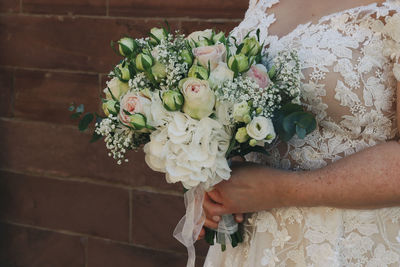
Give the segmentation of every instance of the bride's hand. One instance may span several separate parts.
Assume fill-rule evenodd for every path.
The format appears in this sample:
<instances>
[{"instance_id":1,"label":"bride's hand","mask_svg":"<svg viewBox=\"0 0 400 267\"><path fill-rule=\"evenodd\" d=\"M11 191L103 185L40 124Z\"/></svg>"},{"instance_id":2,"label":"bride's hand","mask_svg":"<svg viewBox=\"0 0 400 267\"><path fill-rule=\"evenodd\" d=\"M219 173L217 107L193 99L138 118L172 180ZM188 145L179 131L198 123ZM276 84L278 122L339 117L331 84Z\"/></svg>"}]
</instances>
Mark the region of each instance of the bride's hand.
<instances>
[{"instance_id":1,"label":"bride's hand","mask_svg":"<svg viewBox=\"0 0 400 267\"><path fill-rule=\"evenodd\" d=\"M228 181L224 181L216 185L213 190L205 194L203 206L206 216L205 227L216 229L218 227L218 223L222 215L227 214L235 214L236 221L240 222L243 221L243 213L259 211L283 206L282 199L280 187L280 181L287 172L266 167L266 166L245 162L235 162L232 167L232 173L231 177ZM200 234L199 238L203 237L205 233L204 228Z\"/></svg>"}]
</instances>

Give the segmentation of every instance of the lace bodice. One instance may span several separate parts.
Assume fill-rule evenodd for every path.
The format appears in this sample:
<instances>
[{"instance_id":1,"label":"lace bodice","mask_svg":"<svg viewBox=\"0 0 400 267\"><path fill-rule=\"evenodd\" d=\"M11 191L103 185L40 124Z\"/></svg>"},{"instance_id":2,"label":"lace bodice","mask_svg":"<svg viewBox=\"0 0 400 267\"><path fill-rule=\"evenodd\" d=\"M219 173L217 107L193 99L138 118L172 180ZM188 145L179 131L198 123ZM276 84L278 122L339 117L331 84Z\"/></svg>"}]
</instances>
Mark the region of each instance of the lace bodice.
<instances>
[{"instance_id":1,"label":"lace bodice","mask_svg":"<svg viewBox=\"0 0 400 267\"><path fill-rule=\"evenodd\" d=\"M396 63L400 61L400 0L387 1L381 6L374 4L355 8L329 15L320 19L318 23L308 23L300 25L290 33L280 38L268 34L268 27L276 20L274 14L269 14L268 9L280 0L251 0L249 8L242 23L233 30L232 34L241 40L250 30L261 29L261 38L265 41L270 57L274 57L278 51L285 49L294 49L298 51L304 74L302 91L304 107L316 115L318 125L317 129L303 140L294 138L287 144L277 144L270 152L270 157L253 154L248 159L286 169L317 169L363 149L394 138L397 134L395 102L397 82L400 78L400 65ZM211 249L205 266L380 266L400 266L400 208L391 208L365 211L323 208L289 208L255 213L249 220L247 242L237 249L233 249L222 255L215 249Z\"/></svg>"}]
</instances>

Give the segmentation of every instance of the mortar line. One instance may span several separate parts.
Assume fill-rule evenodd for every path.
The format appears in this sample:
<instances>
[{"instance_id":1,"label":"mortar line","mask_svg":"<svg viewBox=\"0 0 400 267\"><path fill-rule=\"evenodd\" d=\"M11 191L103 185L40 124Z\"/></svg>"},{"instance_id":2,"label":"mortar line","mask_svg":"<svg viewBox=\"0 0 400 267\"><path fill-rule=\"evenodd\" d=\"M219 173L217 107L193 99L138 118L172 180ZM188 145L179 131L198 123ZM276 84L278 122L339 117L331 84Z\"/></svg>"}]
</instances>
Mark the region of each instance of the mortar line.
<instances>
[{"instance_id":1,"label":"mortar line","mask_svg":"<svg viewBox=\"0 0 400 267\"><path fill-rule=\"evenodd\" d=\"M133 194L132 190L129 190L129 236L128 240L132 245L133 241L133 233L132 229L133 219Z\"/></svg>"},{"instance_id":2,"label":"mortar line","mask_svg":"<svg viewBox=\"0 0 400 267\"><path fill-rule=\"evenodd\" d=\"M161 189L149 186L132 186L105 181L102 181L98 179L87 177L72 176L64 177L57 176L50 174L46 172L21 171L6 168L0 168L0 171L9 172L9 173L25 175L56 180L60 181L73 182L77 182L86 183L94 185L103 186L122 189L148 193L160 194L174 196L182 197L184 193L179 193L178 191L165 189Z\"/></svg>"},{"instance_id":3,"label":"mortar line","mask_svg":"<svg viewBox=\"0 0 400 267\"><path fill-rule=\"evenodd\" d=\"M0 13L0 16L28 16L35 17L58 18L85 18L106 19L104 20L112 19L135 20L150 21L148 20L163 21L165 19L169 21L173 21L196 22L213 22L217 23L232 22L241 22L244 18L195 18L186 16L184 17L167 17L163 18L157 17L139 17L117 16L112 16L90 15L74 14L70 15L66 14L45 14L23 13L16 14L8 13Z\"/></svg>"},{"instance_id":4,"label":"mortar line","mask_svg":"<svg viewBox=\"0 0 400 267\"><path fill-rule=\"evenodd\" d=\"M38 71L45 72L62 73L81 74L95 75L99 75L99 74L103 75L107 75L107 73L98 72L79 70L59 69L38 68L32 67L24 67L8 65L0 65L0 68L13 68L17 70L21 70Z\"/></svg>"},{"instance_id":5,"label":"mortar line","mask_svg":"<svg viewBox=\"0 0 400 267\"><path fill-rule=\"evenodd\" d=\"M90 235L88 234L75 232L67 230L56 229L52 229L44 227L38 226L22 223L20 223L2 219L0 223L5 223L10 225L44 231L57 233L76 237L87 237L89 242L89 238L98 240L105 241L117 244L144 249L167 253L179 255L188 255L185 253L167 249L163 249L150 247L144 245L136 244L131 244L123 241L113 240L113 239L96 236Z\"/></svg>"}]
</instances>

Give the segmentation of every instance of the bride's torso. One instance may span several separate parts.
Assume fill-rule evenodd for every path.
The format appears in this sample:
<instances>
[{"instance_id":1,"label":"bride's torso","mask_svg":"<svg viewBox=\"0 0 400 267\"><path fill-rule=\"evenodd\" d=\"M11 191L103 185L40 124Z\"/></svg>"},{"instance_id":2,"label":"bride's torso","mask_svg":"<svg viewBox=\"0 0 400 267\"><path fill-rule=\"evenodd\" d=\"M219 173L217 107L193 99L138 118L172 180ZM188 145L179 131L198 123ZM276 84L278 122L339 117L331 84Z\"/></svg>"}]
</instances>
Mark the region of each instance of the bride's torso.
<instances>
[{"instance_id":1,"label":"bride's torso","mask_svg":"<svg viewBox=\"0 0 400 267\"><path fill-rule=\"evenodd\" d=\"M397 134L396 115L396 81L393 74L394 58L390 58L397 47L392 35L396 34L393 21L386 23L385 19L395 12L389 2L378 4L370 0L360 0L352 1L336 0L337 4L325 5L332 1L292 0L283 1L273 0L254 1L255 16L247 16L250 21L263 29L264 39L267 45L267 51L272 58L278 51L285 49L293 49L298 51L304 75L302 90L304 106L317 116L318 129L304 140L295 138L287 144L280 143L270 151L271 156L252 155L252 160L263 161L276 167L287 169L316 169L375 144L395 138ZM246 27L239 26L235 33L248 31ZM262 19L257 12L264 12ZM328 12L337 12L329 15L323 16ZM292 18L286 24L286 17ZM301 3L305 4L301 10ZM380 16L376 16L378 10Z\"/></svg>"},{"instance_id":2,"label":"bride's torso","mask_svg":"<svg viewBox=\"0 0 400 267\"><path fill-rule=\"evenodd\" d=\"M248 159L286 169L301 169L308 170L320 168L370 146L395 138L397 134L395 107L397 81L393 72L394 62L400 58L400 0L386 1L383 5L371 4L369 0L347 1L339 0L331 8L318 6L307 12L307 5L302 8L294 7L296 19L290 20L285 26L285 17L290 16L287 10L279 11L279 0L251 0L249 9L244 20L232 33L240 40L248 31L260 28L262 40L267 44L267 51L271 58L280 51L286 49L293 49L298 51L303 70L302 101L306 109L314 113L318 123L317 129L303 140L294 138L287 144L281 143L271 150L269 157L253 154ZM372 210L347 210L323 207L313 208L300 208L294 207L254 213L248 220L246 242L237 249L220 255L217 248L211 249L206 262L207 266L400 266L400 207ZM309 1L287 0L288 2L309 3L319 1ZM318 14L314 10L321 10L332 15ZM274 9L278 14L275 18Z\"/></svg>"}]
</instances>

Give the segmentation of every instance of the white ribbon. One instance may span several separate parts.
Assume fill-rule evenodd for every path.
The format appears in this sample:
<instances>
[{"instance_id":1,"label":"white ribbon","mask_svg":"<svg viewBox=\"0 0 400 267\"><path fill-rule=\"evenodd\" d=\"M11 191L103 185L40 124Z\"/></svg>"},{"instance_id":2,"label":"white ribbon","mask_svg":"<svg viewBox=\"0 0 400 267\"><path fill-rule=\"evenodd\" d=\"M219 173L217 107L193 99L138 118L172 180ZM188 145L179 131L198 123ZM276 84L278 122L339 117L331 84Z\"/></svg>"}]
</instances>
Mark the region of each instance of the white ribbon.
<instances>
[{"instance_id":1,"label":"white ribbon","mask_svg":"<svg viewBox=\"0 0 400 267\"><path fill-rule=\"evenodd\" d=\"M205 191L202 185L196 187L191 189L184 194L184 198L186 210L186 213L183 217L179 222L174 231L173 236L179 241L187 248L188 252L188 258L187 267L195 267L195 251L194 244L196 241L204 224L205 220L205 215L203 209L203 203Z\"/></svg>"},{"instance_id":2,"label":"white ribbon","mask_svg":"<svg viewBox=\"0 0 400 267\"><path fill-rule=\"evenodd\" d=\"M238 224L235 220L233 215L223 215L221 220L218 225L217 234L217 242L220 244L225 245L232 242L231 235L232 234L236 233L238 230Z\"/></svg>"}]
</instances>

